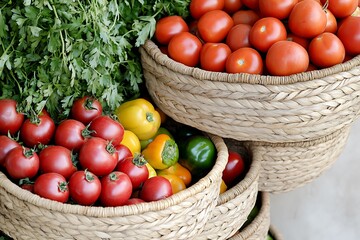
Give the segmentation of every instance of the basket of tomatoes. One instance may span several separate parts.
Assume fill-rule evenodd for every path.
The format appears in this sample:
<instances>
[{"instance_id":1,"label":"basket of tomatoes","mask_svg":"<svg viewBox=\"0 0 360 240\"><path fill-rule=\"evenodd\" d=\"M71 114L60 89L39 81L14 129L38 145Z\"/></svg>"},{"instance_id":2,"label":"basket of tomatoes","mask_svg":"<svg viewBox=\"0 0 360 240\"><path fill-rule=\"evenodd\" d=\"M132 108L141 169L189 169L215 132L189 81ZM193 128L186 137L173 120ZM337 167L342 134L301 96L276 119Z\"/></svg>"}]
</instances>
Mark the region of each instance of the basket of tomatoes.
<instances>
[{"instance_id":1,"label":"basket of tomatoes","mask_svg":"<svg viewBox=\"0 0 360 240\"><path fill-rule=\"evenodd\" d=\"M207 1L191 0L189 6L189 18L174 16L163 17L157 21L154 37L146 42L140 49L143 70L148 90L157 106L169 116L177 121L217 135L242 141L289 142L310 140L328 135L347 126L356 120L359 114L360 67L360 17L357 16L358 0L342 2L320 0L288 1L286 5L279 1L241 1L236 7L220 0L208 5Z\"/></svg>"},{"instance_id":2,"label":"basket of tomatoes","mask_svg":"<svg viewBox=\"0 0 360 240\"><path fill-rule=\"evenodd\" d=\"M222 173L228 160L228 151L223 139L211 134L199 134L195 145L203 148L189 150L188 155L181 154L180 140L173 138L170 134L159 133L162 117L149 101L139 98L121 104L114 114L105 114L96 99L84 96L73 103L75 111L59 123L55 123L45 110L30 117L17 112L16 101L9 99L0 100L0 166L0 230L14 239L137 239L190 239L202 232L206 222L210 219L219 197ZM189 156L180 161L178 156ZM207 162L201 162L206 156Z\"/></svg>"}]
</instances>

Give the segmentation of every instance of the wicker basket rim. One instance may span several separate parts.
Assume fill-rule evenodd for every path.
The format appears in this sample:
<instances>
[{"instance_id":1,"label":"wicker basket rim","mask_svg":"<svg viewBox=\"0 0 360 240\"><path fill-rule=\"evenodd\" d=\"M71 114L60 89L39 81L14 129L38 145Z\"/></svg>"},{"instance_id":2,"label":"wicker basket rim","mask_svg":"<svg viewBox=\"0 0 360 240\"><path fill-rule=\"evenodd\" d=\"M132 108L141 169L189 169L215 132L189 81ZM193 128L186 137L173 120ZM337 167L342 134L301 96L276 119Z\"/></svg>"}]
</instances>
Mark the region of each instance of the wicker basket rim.
<instances>
[{"instance_id":1,"label":"wicker basket rim","mask_svg":"<svg viewBox=\"0 0 360 240\"><path fill-rule=\"evenodd\" d=\"M114 207L88 206L74 205L67 203L62 203L43 198L39 196L21 188L9 180L5 174L0 171L0 188L4 188L11 194L21 200L35 205L35 206L50 210L61 212L65 214L73 214L82 215L90 217L116 217L140 214L151 211L152 212L162 210L180 203L186 199L206 189L212 183L217 181L216 179L220 178L222 171L225 167L228 156L228 150L222 138L211 134L208 135L214 143L218 152L217 160L214 166L207 175L191 186L165 199L157 201L141 203L138 204Z\"/></svg>"},{"instance_id":2,"label":"wicker basket rim","mask_svg":"<svg viewBox=\"0 0 360 240\"><path fill-rule=\"evenodd\" d=\"M304 82L326 77L335 74L348 71L352 69L360 66L360 54L343 63L327 68L294 74L287 76L276 76L253 74L244 73L232 74L221 72L214 72L208 71L195 67L190 67L175 61L170 58L165 54L162 53L157 45L151 40L147 40L139 49L141 53L146 52L155 62L168 68L176 73L187 75L197 78L202 77L198 80L206 80L216 82L239 83L266 85L283 85L292 84L300 82Z\"/></svg>"}]
</instances>

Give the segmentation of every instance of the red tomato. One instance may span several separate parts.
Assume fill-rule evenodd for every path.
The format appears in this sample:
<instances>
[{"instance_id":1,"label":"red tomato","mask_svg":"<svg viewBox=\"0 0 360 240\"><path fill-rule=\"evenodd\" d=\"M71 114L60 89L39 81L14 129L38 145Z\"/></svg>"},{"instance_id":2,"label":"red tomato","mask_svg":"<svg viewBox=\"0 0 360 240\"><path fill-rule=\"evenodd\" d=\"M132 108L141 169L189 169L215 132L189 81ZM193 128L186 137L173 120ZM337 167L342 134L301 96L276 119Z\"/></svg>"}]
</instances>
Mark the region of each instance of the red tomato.
<instances>
[{"instance_id":1,"label":"red tomato","mask_svg":"<svg viewBox=\"0 0 360 240\"><path fill-rule=\"evenodd\" d=\"M73 119L66 119L59 124L56 129L54 139L56 145L59 145L67 148L75 152L78 152L81 147L86 140L90 137L90 132L83 123L77 120Z\"/></svg>"},{"instance_id":2,"label":"red tomato","mask_svg":"<svg viewBox=\"0 0 360 240\"><path fill-rule=\"evenodd\" d=\"M146 166L147 161L139 154L133 157L129 157L124 159L124 160L119 162L116 167L116 170L124 173L128 175L131 181L133 189L137 189L147 180L149 176L149 172L147 167Z\"/></svg>"},{"instance_id":3,"label":"red tomato","mask_svg":"<svg viewBox=\"0 0 360 240\"><path fill-rule=\"evenodd\" d=\"M77 171L70 177L68 185L71 199L77 203L81 205L90 206L94 204L100 196L101 190L101 183L98 177L92 173L87 170L83 171Z\"/></svg>"},{"instance_id":4,"label":"red tomato","mask_svg":"<svg viewBox=\"0 0 360 240\"><path fill-rule=\"evenodd\" d=\"M78 99L74 101L74 102L71 109L70 115L72 118L77 120L81 122L86 125L88 124L95 118L102 115L102 104L96 99L92 97L86 96L83 97Z\"/></svg>"},{"instance_id":5,"label":"red tomato","mask_svg":"<svg viewBox=\"0 0 360 240\"><path fill-rule=\"evenodd\" d=\"M202 48L200 55L200 64L201 68L205 70L219 72L223 72L225 69L225 65L227 57L231 54L231 50L228 45L227 45L223 43L205 43Z\"/></svg>"},{"instance_id":6,"label":"red tomato","mask_svg":"<svg viewBox=\"0 0 360 240\"><path fill-rule=\"evenodd\" d=\"M245 161L243 157L237 152L231 151L229 151L228 161L222 173L222 178L224 181L227 187L231 187L232 186L239 181L240 181L240 178L244 176L245 170Z\"/></svg>"},{"instance_id":7,"label":"red tomato","mask_svg":"<svg viewBox=\"0 0 360 240\"><path fill-rule=\"evenodd\" d=\"M17 147L21 147L21 145L16 141L12 139L7 136L3 135L0 135L0 167L4 165L6 155L14 148Z\"/></svg>"},{"instance_id":8,"label":"red tomato","mask_svg":"<svg viewBox=\"0 0 360 240\"><path fill-rule=\"evenodd\" d=\"M292 41L297 43L304 47L306 49L308 49L309 41L309 39L301 37L298 36L292 33L288 33L287 35L287 39L288 41Z\"/></svg>"},{"instance_id":9,"label":"red tomato","mask_svg":"<svg viewBox=\"0 0 360 240\"><path fill-rule=\"evenodd\" d=\"M314 37L320 34L324 31L326 27L326 23L327 19L326 14L321 5L317 2L313 0L305 0L297 3L292 10L289 16L288 21L288 25L291 32L301 37L310 38Z\"/></svg>"},{"instance_id":10,"label":"red tomato","mask_svg":"<svg viewBox=\"0 0 360 240\"><path fill-rule=\"evenodd\" d=\"M130 199L132 192L132 186L130 178L124 173L117 171L115 171L106 176L101 179L101 189L100 200L103 206L112 206L110 207L120 206L124 205Z\"/></svg>"},{"instance_id":11,"label":"red tomato","mask_svg":"<svg viewBox=\"0 0 360 240\"><path fill-rule=\"evenodd\" d=\"M67 183L65 178L61 175L57 173L44 173L39 176L36 180L34 184L34 193L44 198L56 201L63 203L67 202L69 198L69 191Z\"/></svg>"},{"instance_id":12,"label":"red tomato","mask_svg":"<svg viewBox=\"0 0 360 240\"><path fill-rule=\"evenodd\" d=\"M15 100L9 99L0 99L0 134L5 135L9 134L13 135L18 131L23 123L24 119L24 115L23 114L18 112L17 109L17 103Z\"/></svg>"},{"instance_id":13,"label":"red tomato","mask_svg":"<svg viewBox=\"0 0 360 240\"><path fill-rule=\"evenodd\" d=\"M323 68L330 67L336 64L342 63L345 57L345 49L343 44L339 38L335 34L327 32L325 32L311 40L308 50L310 59L311 62L318 67Z\"/></svg>"},{"instance_id":14,"label":"red tomato","mask_svg":"<svg viewBox=\"0 0 360 240\"><path fill-rule=\"evenodd\" d=\"M122 161L126 158L131 157L133 157L133 155L130 149L126 146L122 144L118 144L120 145L115 146L115 149L118 154L118 163Z\"/></svg>"},{"instance_id":15,"label":"red tomato","mask_svg":"<svg viewBox=\"0 0 360 240\"><path fill-rule=\"evenodd\" d=\"M191 15L194 19L198 19L207 12L214 10L220 10L224 8L225 1L223 0L192 0L190 1L189 10Z\"/></svg>"},{"instance_id":16,"label":"red tomato","mask_svg":"<svg viewBox=\"0 0 360 240\"><path fill-rule=\"evenodd\" d=\"M358 6L358 0L329 0L327 8L331 11L336 18L344 18L349 16L355 11ZM321 0L321 3L324 4L326 3L326 0Z\"/></svg>"},{"instance_id":17,"label":"red tomato","mask_svg":"<svg viewBox=\"0 0 360 240\"><path fill-rule=\"evenodd\" d=\"M133 197L131 198L127 201L126 202L124 205L131 205L145 202L145 201L139 198Z\"/></svg>"},{"instance_id":18,"label":"red tomato","mask_svg":"<svg viewBox=\"0 0 360 240\"><path fill-rule=\"evenodd\" d=\"M255 11L253 10L249 10L241 9L233 14L232 16L234 23L234 25L241 24L247 24L252 26L256 21L260 19L260 18L259 14Z\"/></svg>"},{"instance_id":19,"label":"red tomato","mask_svg":"<svg viewBox=\"0 0 360 240\"><path fill-rule=\"evenodd\" d=\"M176 35L170 40L168 47L169 56L174 60L188 66L192 67L196 66L199 62L201 47L202 49L202 44L200 40L194 35L188 32L184 32Z\"/></svg>"},{"instance_id":20,"label":"red tomato","mask_svg":"<svg viewBox=\"0 0 360 240\"><path fill-rule=\"evenodd\" d=\"M22 125L20 131L20 137L26 147L33 147L39 144L43 144L45 145L49 143L52 139L55 132L55 128L56 128L55 124L52 118L48 115L44 114L40 114L39 116L35 118L35 120L30 119L26 119Z\"/></svg>"},{"instance_id":21,"label":"red tomato","mask_svg":"<svg viewBox=\"0 0 360 240\"><path fill-rule=\"evenodd\" d=\"M145 201L147 202L160 200L169 197L173 194L172 191L172 187L168 179L165 178L161 176L154 176L154 177L147 179L144 184L141 190L140 189L139 197Z\"/></svg>"},{"instance_id":22,"label":"red tomato","mask_svg":"<svg viewBox=\"0 0 360 240\"><path fill-rule=\"evenodd\" d=\"M278 19L285 19L289 16L291 11L295 5L296 4L298 3L298 0L259 0L259 10L262 16L265 17L274 17Z\"/></svg>"},{"instance_id":23,"label":"red tomato","mask_svg":"<svg viewBox=\"0 0 360 240\"><path fill-rule=\"evenodd\" d=\"M111 141L114 146L118 145L123 140L124 132L124 127L117 121L106 115L102 115L93 119L91 123L90 122L89 130L92 131L91 135L95 137L99 137L109 141Z\"/></svg>"},{"instance_id":24,"label":"red tomato","mask_svg":"<svg viewBox=\"0 0 360 240\"><path fill-rule=\"evenodd\" d=\"M7 171L11 178L16 179L20 179L27 178L31 179L37 175L39 168L39 158L36 152L32 149L27 148L23 147L15 147L6 155L4 165Z\"/></svg>"},{"instance_id":25,"label":"red tomato","mask_svg":"<svg viewBox=\"0 0 360 240\"><path fill-rule=\"evenodd\" d=\"M241 48L237 50L230 54L226 62L226 72L231 73L242 73L261 74L263 71L263 61L260 54L254 49L253 48L245 47L246 48Z\"/></svg>"},{"instance_id":26,"label":"red tomato","mask_svg":"<svg viewBox=\"0 0 360 240\"><path fill-rule=\"evenodd\" d=\"M281 40L285 40L287 36L287 32L285 27L283 23L279 19L272 17L266 17L258 20L252 27L249 33L249 41L252 46L256 49L262 52L266 52L270 47L274 43Z\"/></svg>"},{"instance_id":27,"label":"red tomato","mask_svg":"<svg viewBox=\"0 0 360 240\"><path fill-rule=\"evenodd\" d=\"M244 5L251 9L256 10L259 8L259 0L241 0L243 4Z\"/></svg>"},{"instance_id":28,"label":"red tomato","mask_svg":"<svg viewBox=\"0 0 360 240\"><path fill-rule=\"evenodd\" d=\"M251 28L251 26L247 24L237 24L231 28L226 38L226 43L230 48L233 51L243 47L250 47L249 39L249 35Z\"/></svg>"},{"instance_id":29,"label":"red tomato","mask_svg":"<svg viewBox=\"0 0 360 240\"><path fill-rule=\"evenodd\" d=\"M234 22L232 18L229 14L222 10L214 10L204 14L199 20L197 26L198 26L198 30L201 37L205 42L210 42L214 43L221 42L225 39L228 33L233 26Z\"/></svg>"},{"instance_id":30,"label":"red tomato","mask_svg":"<svg viewBox=\"0 0 360 240\"><path fill-rule=\"evenodd\" d=\"M327 20L326 27L324 31L327 32L336 33L337 31L337 20L330 10L328 8L326 11L325 9Z\"/></svg>"},{"instance_id":31,"label":"red tomato","mask_svg":"<svg viewBox=\"0 0 360 240\"><path fill-rule=\"evenodd\" d=\"M117 164L118 160L118 156L116 151L113 145L105 140L97 137L93 137L86 141L83 145L80 150L79 155L79 161L83 169L87 169L91 172L98 176L104 176L112 172L115 168Z\"/></svg>"},{"instance_id":32,"label":"red tomato","mask_svg":"<svg viewBox=\"0 0 360 240\"><path fill-rule=\"evenodd\" d=\"M184 19L180 16L172 15L174 16L167 16L162 18L157 21L154 35L158 43L162 44L167 45L172 37L177 34L181 32L188 32L189 28L187 24Z\"/></svg>"},{"instance_id":33,"label":"red tomato","mask_svg":"<svg viewBox=\"0 0 360 240\"><path fill-rule=\"evenodd\" d=\"M345 18L342 23L339 27L338 30L337 35L344 45L347 54L352 55L352 56L360 54L360 17L359 17L352 16Z\"/></svg>"},{"instance_id":34,"label":"red tomato","mask_svg":"<svg viewBox=\"0 0 360 240\"><path fill-rule=\"evenodd\" d=\"M76 165L73 162L73 156L70 150L64 147L55 145L53 146L48 146L43 149L39 154L40 167L40 171L43 173L53 172L58 173L65 177L68 180L71 176L77 169Z\"/></svg>"},{"instance_id":35,"label":"red tomato","mask_svg":"<svg viewBox=\"0 0 360 240\"><path fill-rule=\"evenodd\" d=\"M34 193L34 182L29 181L27 182L23 182L19 183L19 186L23 189L28 191L32 193Z\"/></svg>"},{"instance_id":36,"label":"red tomato","mask_svg":"<svg viewBox=\"0 0 360 240\"><path fill-rule=\"evenodd\" d=\"M309 57L307 51L299 44L295 42L284 40L285 41L280 41L272 45L269 49L266 56L266 65L268 72L272 75L285 76L306 71L308 67L309 63Z\"/></svg>"},{"instance_id":37,"label":"red tomato","mask_svg":"<svg viewBox=\"0 0 360 240\"><path fill-rule=\"evenodd\" d=\"M236 11L240 10L243 5L242 2L242 0L225 0L224 6L223 10L228 13L231 14L235 13Z\"/></svg>"}]
</instances>

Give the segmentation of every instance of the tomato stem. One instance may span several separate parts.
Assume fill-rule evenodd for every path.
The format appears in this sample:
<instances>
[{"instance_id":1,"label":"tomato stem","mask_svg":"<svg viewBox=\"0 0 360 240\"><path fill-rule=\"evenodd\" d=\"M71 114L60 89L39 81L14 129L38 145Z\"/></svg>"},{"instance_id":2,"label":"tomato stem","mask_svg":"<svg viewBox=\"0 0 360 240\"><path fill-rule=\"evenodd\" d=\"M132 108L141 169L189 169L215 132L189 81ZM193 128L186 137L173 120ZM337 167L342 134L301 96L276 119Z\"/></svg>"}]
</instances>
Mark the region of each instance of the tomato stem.
<instances>
[{"instance_id":1,"label":"tomato stem","mask_svg":"<svg viewBox=\"0 0 360 240\"><path fill-rule=\"evenodd\" d=\"M23 155L27 158L31 158L34 154L35 150L34 149L30 149L25 147L23 147Z\"/></svg>"},{"instance_id":2,"label":"tomato stem","mask_svg":"<svg viewBox=\"0 0 360 240\"><path fill-rule=\"evenodd\" d=\"M85 174L85 179L87 182L91 182L95 179L93 174L86 169L84 170Z\"/></svg>"},{"instance_id":3,"label":"tomato stem","mask_svg":"<svg viewBox=\"0 0 360 240\"><path fill-rule=\"evenodd\" d=\"M85 109L90 110L98 110L97 108L93 106L93 99L89 98L86 98L85 103L84 102Z\"/></svg>"},{"instance_id":4,"label":"tomato stem","mask_svg":"<svg viewBox=\"0 0 360 240\"><path fill-rule=\"evenodd\" d=\"M142 167L142 166L146 165L147 162L143 155L139 153L136 153L135 156L134 156L132 161L134 165L138 167Z\"/></svg>"},{"instance_id":5,"label":"tomato stem","mask_svg":"<svg viewBox=\"0 0 360 240\"><path fill-rule=\"evenodd\" d=\"M112 181L116 181L118 178L116 174L116 173L113 172L109 174L109 179Z\"/></svg>"},{"instance_id":6,"label":"tomato stem","mask_svg":"<svg viewBox=\"0 0 360 240\"><path fill-rule=\"evenodd\" d=\"M117 151L116 150L113 144L112 145L112 141L109 141L107 145L106 146L106 150L109 154L113 154Z\"/></svg>"},{"instance_id":7,"label":"tomato stem","mask_svg":"<svg viewBox=\"0 0 360 240\"><path fill-rule=\"evenodd\" d=\"M67 183L68 182L60 182L58 186L58 188L60 192L64 192L68 190Z\"/></svg>"}]
</instances>

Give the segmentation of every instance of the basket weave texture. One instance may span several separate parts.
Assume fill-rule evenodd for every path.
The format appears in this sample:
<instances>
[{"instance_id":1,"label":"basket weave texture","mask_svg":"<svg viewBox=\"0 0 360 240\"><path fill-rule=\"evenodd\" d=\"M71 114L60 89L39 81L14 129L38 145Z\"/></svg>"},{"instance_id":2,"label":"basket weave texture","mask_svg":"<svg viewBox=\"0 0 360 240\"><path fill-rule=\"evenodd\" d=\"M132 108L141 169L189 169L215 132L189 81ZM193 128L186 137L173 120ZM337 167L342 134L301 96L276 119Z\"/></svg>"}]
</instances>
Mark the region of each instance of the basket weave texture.
<instances>
[{"instance_id":1,"label":"basket weave texture","mask_svg":"<svg viewBox=\"0 0 360 240\"><path fill-rule=\"evenodd\" d=\"M4 174L0 172L0 230L15 239L111 239L190 239L202 232L206 223L211 216L219 197L221 176L227 162L228 150L222 138L208 134L216 147L218 155L215 165L206 176L190 187L168 198L159 201L119 207L88 207L77 205L65 204L45 199L20 188L9 180Z\"/></svg>"},{"instance_id":2,"label":"basket weave texture","mask_svg":"<svg viewBox=\"0 0 360 240\"><path fill-rule=\"evenodd\" d=\"M251 151L253 155L252 158L261 162L259 185L259 191L265 191L275 193L287 192L304 185L315 179L332 166L342 152L346 144L350 131L351 127L346 127L326 136L313 140L289 143L248 142L244 143Z\"/></svg>"},{"instance_id":3,"label":"basket weave texture","mask_svg":"<svg viewBox=\"0 0 360 240\"><path fill-rule=\"evenodd\" d=\"M206 224L203 232L194 239L226 239L236 233L245 222L248 216L255 205L258 194L258 185L260 166L260 160L252 160L248 171L244 178L237 184L220 195L216 207L214 208L212 216ZM230 139L225 139L225 142L229 149L235 151L240 147L241 143Z\"/></svg>"},{"instance_id":4,"label":"basket weave texture","mask_svg":"<svg viewBox=\"0 0 360 240\"><path fill-rule=\"evenodd\" d=\"M259 194L261 198L261 204L260 209L257 215L250 224L245 227L244 228L239 230L236 234L229 238L229 240L266 240L267 235L270 227L270 194L265 192L259 192Z\"/></svg>"},{"instance_id":5,"label":"basket weave texture","mask_svg":"<svg viewBox=\"0 0 360 240\"><path fill-rule=\"evenodd\" d=\"M291 142L310 140L325 136L348 125L357 119L360 111L360 55L346 62L329 68L280 77L240 73L242 74L233 74L205 71L201 69L186 66L171 59L160 51L157 45L149 39L140 49L142 65L147 88L156 105L170 117L179 122L219 136L225 138L231 138L242 141Z\"/></svg>"},{"instance_id":6,"label":"basket weave texture","mask_svg":"<svg viewBox=\"0 0 360 240\"><path fill-rule=\"evenodd\" d=\"M282 235L278 230L277 228L276 228L272 225L271 224L269 231L270 235L272 236L274 240L282 240L284 239Z\"/></svg>"}]
</instances>

